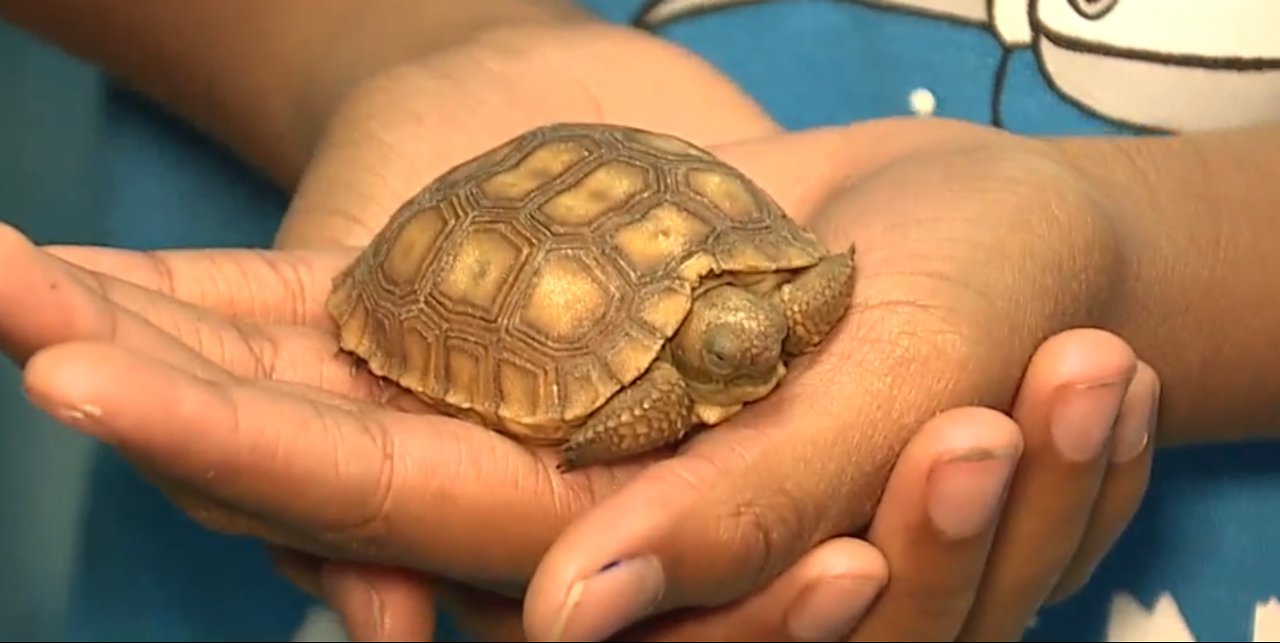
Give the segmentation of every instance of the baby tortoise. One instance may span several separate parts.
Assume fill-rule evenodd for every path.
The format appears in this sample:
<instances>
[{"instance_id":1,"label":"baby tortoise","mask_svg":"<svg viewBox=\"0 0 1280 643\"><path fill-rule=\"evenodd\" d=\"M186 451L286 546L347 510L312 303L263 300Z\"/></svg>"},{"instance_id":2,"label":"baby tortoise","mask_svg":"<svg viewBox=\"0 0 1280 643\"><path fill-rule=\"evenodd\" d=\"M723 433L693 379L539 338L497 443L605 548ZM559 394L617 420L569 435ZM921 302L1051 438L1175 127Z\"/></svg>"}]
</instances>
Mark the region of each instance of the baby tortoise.
<instances>
[{"instance_id":1,"label":"baby tortoise","mask_svg":"<svg viewBox=\"0 0 1280 643\"><path fill-rule=\"evenodd\" d=\"M854 280L853 247L832 254L744 175L697 146L672 136L618 125L563 123L535 128L446 172L405 203L349 267L337 276L326 306L340 328L340 348L362 359L373 373L399 384L441 412L482 425L528 443L560 445L562 471L622 459L678 442L695 427L716 425L773 390L786 373L788 360L817 348L849 308Z\"/></svg>"}]
</instances>

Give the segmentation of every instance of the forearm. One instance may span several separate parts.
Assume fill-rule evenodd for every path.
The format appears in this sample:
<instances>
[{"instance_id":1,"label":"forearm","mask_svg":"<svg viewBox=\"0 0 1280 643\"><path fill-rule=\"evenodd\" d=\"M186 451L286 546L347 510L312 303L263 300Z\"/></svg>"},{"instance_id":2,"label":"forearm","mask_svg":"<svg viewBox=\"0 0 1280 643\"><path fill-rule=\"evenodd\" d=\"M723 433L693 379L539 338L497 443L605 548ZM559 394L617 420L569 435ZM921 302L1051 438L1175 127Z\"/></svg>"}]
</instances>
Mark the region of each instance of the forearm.
<instances>
[{"instance_id":1,"label":"forearm","mask_svg":"<svg viewBox=\"0 0 1280 643\"><path fill-rule=\"evenodd\" d=\"M1141 357L1153 365L1163 381L1160 440L1167 444L1280 437L1280 123L1238 131L1132 139L1073 139L1058 142L1071 159L1100 185L1117 215L1121 234L1131 252L1112 289L1107 326L1128 340Z\"/></svg>"},{"instance_id":2,"label":"forearm","mask_svg":"<svg viewBox=\"0 0 1280 643\"><path fill-rule=\"evenodd\" d=\"M577 20L587 17L572 0L272 0L263 2L246 0L130 0L126 2L100 2L93 0L0 0L0 17L26 29L91 62L195 124L282 184L291 187L301 172L327 118L349 88L371 74L398 62L455 45L485 30L498 27Z\"/></svg>"}]
</instances>

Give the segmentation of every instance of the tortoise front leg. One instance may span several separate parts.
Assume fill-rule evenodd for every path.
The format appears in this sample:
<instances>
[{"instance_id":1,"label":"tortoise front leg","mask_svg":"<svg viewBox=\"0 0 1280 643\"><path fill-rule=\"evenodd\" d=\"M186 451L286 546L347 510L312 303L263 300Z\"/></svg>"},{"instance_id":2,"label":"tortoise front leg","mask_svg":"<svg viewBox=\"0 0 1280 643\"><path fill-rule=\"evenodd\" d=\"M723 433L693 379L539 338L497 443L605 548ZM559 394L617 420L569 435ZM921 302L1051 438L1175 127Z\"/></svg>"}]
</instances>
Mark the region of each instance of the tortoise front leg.
<instances>
[{"instance_id":1,"label":"tortoise front leg","mask_svg":"<svg viewBox=\"0 0 1280 643\"><path fill-rule=\"evenodd\" d=\"M789 325L789 331L784 343L784 351L792 357L807 353L816 348L838 324L850 305L854 288L854 248L851 244L847 251L828 256L820 262L780 288L777 295Z\"/></svg>"},{"instance_id":2,"label":"tortoise front leg","mask_svg":"<svg viewBox=\"0 0 1280 643\"><path fill-rule=\"evenodd\" d=\"M558 468L563 472L595 464L602 464L637 455L671 444L679 440L695 425L694 402L681 376L670 363L658 361L632 386L621 391L593 414L562 448L562 461Z\"/></svg>"}]
</instances>

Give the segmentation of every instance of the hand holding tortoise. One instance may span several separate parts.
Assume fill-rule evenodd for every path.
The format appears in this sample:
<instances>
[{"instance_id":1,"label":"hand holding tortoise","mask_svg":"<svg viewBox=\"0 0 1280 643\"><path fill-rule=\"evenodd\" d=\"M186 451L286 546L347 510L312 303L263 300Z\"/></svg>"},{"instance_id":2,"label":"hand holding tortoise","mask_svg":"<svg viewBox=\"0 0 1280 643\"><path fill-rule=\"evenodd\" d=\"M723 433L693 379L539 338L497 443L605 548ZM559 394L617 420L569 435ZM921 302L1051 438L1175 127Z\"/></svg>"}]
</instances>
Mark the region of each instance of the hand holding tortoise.
<instances>
[{"instance_id":1,"label":"hand holding tortoise","mask_svg":"<svg viewBox=\"0 0 1280 643\"><path fill-rule=\"evenodd\" d=\"M913 433L938 411L975 402L1007 407L1032 351L1044 337L1081 321L1068 313L1080 309L1040 281L1106 264L1075 254L1108 247L1079 224L1098 214L1090 209L991 210L979 218L961 208L947 219L934 215L954 194L906 190L907 198L886 195L929 182L940 168L952 172L953 185L982 187L990 171L1016 174L1030 190L1059 190L1068 199L1075 188L1031 146L956 124L887 123L771 137L713 148L718 155L758 183L800 222L812 224L830 248L860 240L859 280L851 316L786 384L724 425L695 437L678 455L645 468L628 463L559 475L552 459L465 423L371 407L349 399L379 400L370 377L351 378L349 363L337 357L323 301L329 279L355 259L354 250L282 252L186 251L161 254L172 287L190 289L219 274L250 276L256 295L289 304L269 311L241 298L223 299L219 316L182 301L208 297L191 289L170 300L128 283L42 271L33 279L65 280L59 291L35 291L88 309L59 318L110 320L104 327L8 328L37 354L27 367L28 384L42 406L133 454L147 466L214 498L212 523L219 508L234 507L249 519L219 526L250 532L317 555L383 563L468 581L500 593L520 593L535 570L527 608L531 637L545 639L567 623L567 589L602 568L644 571L646 565L609 565L611 560L645 560L661 571L661 611L679 606L720 605L765 584L816 544L865 524L890 463ZM154 256L100 251L80 258L145 286L163 287ZM912 153L927 149L946 159L975 154L987 167L920 163ZM1008 316L992 303L1012 300L1037 313L1011 328L998 322ZM79 279L106 285L111 301L74 296ZM122 380L134 391L166 388L172 396L126 396L111 384ZM1004 244L994 256L985 235L990 226L1005 226ZM5 256L17 263L46 262L14 245ZM1054 224L1085 237L1028 234ZM606 619L619 628L653 605ZM1061 499L1065 509L1093 501L1091 493ZM1080 464L1099 474L1106 459L1099 455ZM167 323L180 334L167 337L145 320ZM23 301L25 310L52 310L48 301ZM1074 543L1058 554L1064 565L1071 560ZM201 350L229 368L203 361ZM1121 396L1123 386L1096 389Z\"/></svg>"},{"instance_id":2,"label":"hand holding tortoise","mask_svg":"<svg viewBox=\"0 0 1280 643\"><path fill-rule=\"evenodd\" d=\"M847 145L863 145L854 155L824 154L820 144L800 153L777 152L795 167L771 169L741 153L745 142L785 142L780 128L707 68L672 50L621 31L569 28L531 48L517 39L473 38L453 20L397 20L396 12L371 12L358 2L353 12L274 12L261 22L294 33L388 34L370 25L428 24L444 34L453 51L442 51L440 43L413 33L405 42L420 48L400 48L375 36L373 50L356 47L362 39L290 38L291 42L318 43L319 51L335 53L344 65L314 64L315 69L338 72L336 81L266 102L254 87L272 86L266 82L300 78L277 63L324 57L300 55L251 55L257 43L273 54L280 52L278 39L245 39L236 27L243 16L207 11L194 23L202 33L208 18L221 19L223 39L245 55L216 57L223 72L208 75L221 80L222 98L211 111L182 97L205 98L206 92L165 92L180 85L181 66L162 66L169 74L138 64L147 57L125 56L113 60L118 69L226 138L290 186L308 157L315 159L279 239L293 247L319 243L363 245L389 212L410 192L451 163L525 127L563 119L647 122L660 130L686 134L726 155L740 154L741 165L798 218L825 211L827 221L857 222L859 244L863 249L881 247L878 255L861 254L862 291L854 307L856 321L847 321L831 338L830 347L859 345L848 337L882 344L866 351L838 349L847 370L850 357L868 357L852 363L871 374L859 381L858 400L846 412L848 422L884 441L852 444L849 438L839 441L823 399L796 386L784 386L774 392L815 404L812 418L776 416L787 421L813 420L814 449L799 461L818 463L812 476L795 476L796 467L776 466L776 461L796 461L796 445L781 441L772 461L759 455L761 440L734 436L749 448L736 448L723 430L703 435L683 453L708 462L693 486L710 490L723 505L739 510L720 510L727 533L757 534L784 539L812 540L814 534L836 531L846 522L857 523L868 512L856 508L852 518L840 514L841 506L815 508L815 498L831 498L850 488L863 488L843 467L840 457L854 452L881 461L902 442L897 436L919 429L911 418L952 400L1009 402L1011 369L1037 337L1064 323L1095 322L1122 329L1155 357L1180 389L1204 393L1178 396L1169 416L1174 441L1192 439L1197 431L1216 440L1256 432L1258 418L1269 418L1275 395L1265 384L1269 353L1257 347L1273 345L1274 311L1258 307L1251 294L1265 291L1274 272L1268 249L1274 228L1265 205L1271 194L1265 168L1273 167L1275 127L1142 140L1068 141L1066 145L1043 144L976 130L977 136L949 136L932 122L915 131L875 125L861 129L863 136L840 137ZM317 348L296 328L322 320L314 294L288 288L264 295L270 284L313 287L314 277L352 259L296 255L273 263L255 255L171 254L160 259L177 265L200 265L207 272L178 270L188 281L151 281L158 289L168 285L228 314L226 318L163 301L104 277L104 273L146 276L140 265L113 255L98 274L64 270L65 266L47 263L14 236L7 237L0 258L11 271L58 289L11 289L4 300L14 307L5 320L5 340L19 360L37 352L29 372L33 384L51 384L42 393L71 404L71 421L88 421L104 434L127 436L153 453L164 448L163 424L150 408L130 417L141 401L136 391L121 391L120 382L137 383L129 376L116 381L116 405L108 416L96 414L106 408L68 398L67 381L57 380L58 366L71 367L70 352L87 346L54 346L68 340L109 338L199 377L153 380L180 391L222 391L213 408L253 409L277 419L293 411L292 419L329 427L319 434L350 440L348 431L366 429L375 438L384 427L369 428L360 422L393 422L384 415L352 421L349 399L327 396L321 391L337 391L376 401L371 380L356 381L336 375L332 356L303 358L302 347ZM218 476L203 478L186 470L179 491L198 498L197 489L212 490L215 497L249 499L246 519L307 526L300 513L350 512L353 505L337 509L312 499L306 510L288 506L282 489L242 489ZM445 53L429 60L413 62L369 85L381 88L381 100L357 101L330 130L317 155L312 135L361 68L425 50ZM651 533L648 543L622 543L631 550L658 552L645 560L658 562L667 599L659 609L697 601L698 589L668 552L678 546L654 541L681 541L680 530L697 532L708 525L671 522L674 532ZM1087 390L1064 389L1051 414L1096 420L1073 422L1079 431L1065 433L1096 438L1107 431L1088 431L1081 427L1108 427L1106 410L1114 408L1115 385L1126 377L1118 374ZM540 605L530 616L540 637L551 631L552 616L575 606L556 591L582 588L583 578L559 578L544 569ZM1076 465L1100 475L1099 458L1081 460L1081 453L1096 453L1097 438L1077 442L1059 439L1064 422L1053 421L1046 433L1036 434L1037 422L1025 427L1034 435L1052 436L1056 451L1070 467L1049 467L1055 474L1078 473ZM813 384L820 382L839 392L853 393L848 373L837 373L821 355L796 369ZM226 412L202 439L250 440L256 433L229 432L242 417ZM731 492L732 480L754 481L740 471L759 464L759 477L778 480L776 493L752 488ZM232 295L210 285L208 273L235 266L225 274L252 288ZM1117 445L1127 444L1120 452L1131 455L1144 434L1130 421L1119 422ZM784 403L773 396L728 423L758 422ZM187 451L163 462L172 466L227 472L228 466L213 467ZM568 494L560 478L549 475L532 479L535 494ZM573 562L567 545L558 549L549 569L570 563L588 571L597 560ZM1068 508L1089 497L1089 493L1050 493L1051 505ZM1197 272L1184 269L1185 257L1213 257L1215 270ZM589 507L597 498L577 498L553 508L560 520L574 512L564 507ZM292 471L293 482L309 479L323 487L328 470ZM99 366L120 375L157 373L108 361ZM825 242L843 243L840 226L815 225ZM347 18L371 16L376 19L362 21L363 29L329 29ZM355 459L395 461L390 451L369 449ZM998 563L988 575L1008 589L1010 574ZM1034 580L1029 590L1007 594L1034 603L1040 593ZM1185 351L1186 339L1219 349L1206 354ZM1249 427L1234 436L1215 433L1221 424ZM1025 536L1031 522L1013 515L1014 532ZM592 545L578 552L588 559L599 559L606 554ZM226 449L226 463L258 452ZM331 550L340 551L358 538L330 539ZM636 55L635 47L611 47L625 39L655 55ZM683 470L671 466L659 471L674 478L677 490ZM183 341L175 344L154 333L159 326ZM81 250L79 258L90 264L105 256ZM481 3L432 3L432 7L474 7ZM1057 548L1039 554L1051 562L1064 556ZM157 18L154 11L129 14L134 21ZM750 523L781 526L781 537ZM608 526L597 514L588 514L597 531ZM70 29L72 41L98 30ZM800 185L823 197L806 201ZM279 359L277 343L288 346L288 360ZM276 423L257 420L257 426L271 433ZM788 557L765 551L764 562ZM722 600L723 594L703 592L705 600ZM357 559L389 554L364 550ZM678 102L651 98L673 95L687 98ZM1206 211L1231 213L1232 217L1204 216ZM695 512L684 503L666 510ZM767 566L756 578L768 578L774 565ZM810 477L819 482L809 485L793 477ZM333 522L310 522L322 531ZM742 538L748 547L762 548L750 538ZM1200 307L1202 301L1217 301L1218 307ZM162 400L159 406L171 409L175 400ZM290 296L284 305L269 295ZM855 178L864 181L855 190L848 187ZM672 83L653 82L652 72ZM286 536L302 541L300 533L286 531ZM610 565L610 570L638 569L622 565ZM373 469L396 471L396 467L384 464ZM277 395L280 405L261 403ZM663 476L654 474L646 480L661 483ZM299 270L302 274L276 274L280 270ZM1008 451L1008 443L986 452ZM92 292L95 284L103 294L97 300ZM626 619L614 614L611 627ZM580 539L592 529L580 529L575 536ZM31 284L10 279L6 286ZM280 381L308 386L276 386ZM702 541L717 544L724 539L706 538ZM137 324L141 316L155 325ZM456 436L444 429L446 442ZM48 322L43 329L31 320ZM240 473L260 473L249 467ZM1031 474L1021 470L1019 481ZM832 168L844 178L830 176Z\"/></svg>"},{"instance_id":3,"label":"hand holding tortoise","mask_svg":"<svg viewBox=\"0 0 1280 643\"><path fill-rule=\"evenodd\" d=\"M949 121L888 120L763 138L717 149L833 250L858 244L857 280L850 309L819 350L793 363L786 381L723 425L693 437L677 456L659 461L575 520L542 559L525 601L525 626L534 640L602 640L632 623L692 605L729 605L745 590L773 578L813 545L866 527L892 464L912 436L934 414L971 404L1009 411L1030 356L1044 340L1069 328L1092 325L1124 249L1105 197L1046 143ZM1100 555L1096 545L1082 545L1096 489L1078 480L1114 481L1122 498L1145 486L1143 458L1149 436L1153 398L1143 393L1126 422L1115 420L1133 372L1080 387L1068 386L1047 395L1048 416L1029 423L1033 469L1017 470L1018 452L1007 442L952 455L988 471L978 484L989 499L970 513L971 525L953 528L958 542L986 550L1006 488L1053 502L1041 512L1012 515L999 571L972 570L1012 614L1036 609L1054 590L1053 574L1032 581L1030 572ZM953 615L935 622L907 618L909 599L857 635L862 641L914 631L929 637L1017 636L1026 622L1000 623L995 605L982 598L987 614L968 620L969 603L944 603ZM1073 517L1070 532L1045 517L1056 512ZM1022 549L1032 542L1055 543L1051 552Z\"/></svg>"}]
</instances>

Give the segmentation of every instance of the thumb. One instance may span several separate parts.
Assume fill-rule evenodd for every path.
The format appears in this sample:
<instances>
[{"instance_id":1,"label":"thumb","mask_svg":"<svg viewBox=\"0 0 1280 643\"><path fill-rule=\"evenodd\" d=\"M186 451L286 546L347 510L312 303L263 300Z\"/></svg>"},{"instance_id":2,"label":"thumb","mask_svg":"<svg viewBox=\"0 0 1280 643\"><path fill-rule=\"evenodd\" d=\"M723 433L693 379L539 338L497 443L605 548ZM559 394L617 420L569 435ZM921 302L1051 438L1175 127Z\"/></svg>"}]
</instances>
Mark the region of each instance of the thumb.
<instances>
[{"instance_id":1,"label":"thumb","mask_svg":"<svg viewBox=\"0 0 1280 643\"><path fill-rule=\"evenodd\" d=\"M824 349L794 362L780 387L724 423L696 435L678 454L646 468L614 494L576 518L544 554L526 592L524 621L531 640L601 640L649 615L687 607L718 607L737 600L768 584L821 541L865 528L899 452L929 416L972 399L984 404L996 399L1003 381L974 371L976 386L957 383L948 374L973 371L970 356L932 339L955 336L943 319L927 314L905 320L898 306L862 307L827 338Z\"/></svg>"},{"instance_id":2,"label":"thumb","mask_svg":"<svg viewBox=\"0 0 1280 643\"><path fill-rule=\"evenodd\" d=\"M525 602L524 625L531 641L600 641L649 615L685 607L717 607L737 600L767 584L818 543L868 517L886 472L870 467L831 468L812 450L826 440L784 439L780 427L803 426L800 414L812 412L813 401L776 400L696 438L684 453L650 466L615 494L576 519L546 552L530 583ZM787 463L816 463L809 471L788 471ZM838 486L852 493L823 493L820 488ZM829 436L837 433L813 425L815 432ZM863 445L863 454L875 453L876 444ZM831 506L833 497L839 498L839 507ZM779 388L779 398L791 396ZM880 461L892 460L888 452Z\"/></svg>"}]
</instances>

